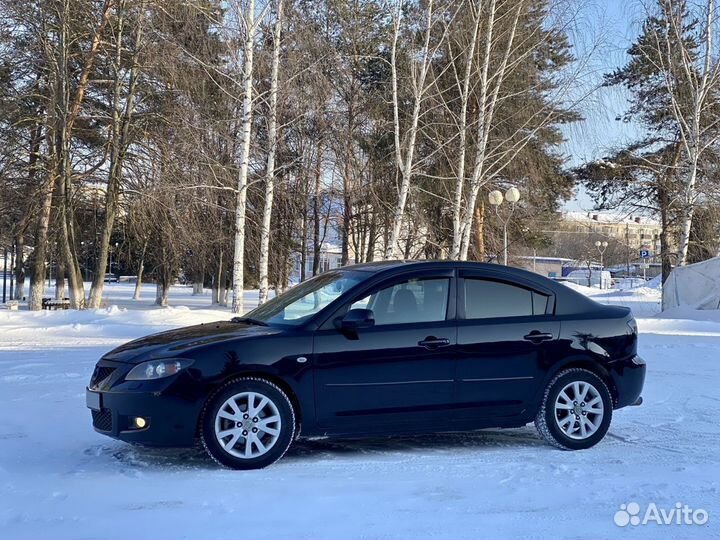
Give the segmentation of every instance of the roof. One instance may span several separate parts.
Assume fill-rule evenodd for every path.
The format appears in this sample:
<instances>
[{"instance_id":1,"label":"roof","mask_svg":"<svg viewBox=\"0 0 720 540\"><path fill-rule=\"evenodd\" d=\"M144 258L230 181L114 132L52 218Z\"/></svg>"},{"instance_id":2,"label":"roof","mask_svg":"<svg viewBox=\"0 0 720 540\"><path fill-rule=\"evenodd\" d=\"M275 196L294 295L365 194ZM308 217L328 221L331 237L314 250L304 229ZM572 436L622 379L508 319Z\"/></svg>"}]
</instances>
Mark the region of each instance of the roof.
<instances>
[{"instance_id":1,"label":"roof","mask_svg":"<svg viewBox=\"0 0 720 540\"><path fill-rule=\"evenodd\" d=\"M617 212L607 212L593 211L587 212L573 211L563 213L563 218L565 221L589 223L614 224L648 225L653 226L660 226L659 220L651 217Z\"/></svg>"},{"instance_id":2,"label":"roof","mask_svg":"<svg viewBox=\"0 0 720 540\"><path fill-rule=\"evenodd\" d=\"M448 267L451 268L464 268L493 271L497 272L501 271L509 274L537 276L540 275L521 268L506 266L498 264L471 261L437 260L425 259L423 260L401 260L379 261L346 266L338 268L337 270L353 270L366 271L376 273L400 268L411 269L419 267L438 268Z\"/></svg>"}]
</instances>

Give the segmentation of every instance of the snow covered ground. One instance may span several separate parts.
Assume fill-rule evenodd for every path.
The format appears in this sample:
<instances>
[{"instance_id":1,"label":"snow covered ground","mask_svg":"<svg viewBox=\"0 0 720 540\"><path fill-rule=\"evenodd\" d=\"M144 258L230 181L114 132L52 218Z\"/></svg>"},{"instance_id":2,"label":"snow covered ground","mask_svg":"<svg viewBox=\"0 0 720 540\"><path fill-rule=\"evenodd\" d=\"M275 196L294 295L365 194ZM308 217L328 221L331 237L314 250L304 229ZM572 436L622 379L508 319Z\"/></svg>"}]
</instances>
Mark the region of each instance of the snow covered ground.
<instances>
[{"instance_id":1,"label":"snow covered ground","mask_svg":"<svg viewBox=\"0 0 720 540\"><path fill-rule=\"evenodd\" d=\"M81 312L0 312L0 539L131 538L357 539L588 538L720 538L720 314L679 311L658 317L659 295L656 290L586 291L599 301L632 306L640 322L640 352L649 365L643 406L616 411L609 435L596 448L580 452L562 452L542 443L532 427L472 433L345 442L316 441L296 444L280 462L265 470L240 473L220 469L198 450L163 450L135 447L95 434L84 401L84 389L96 360L106 351L131 338L168 328L230 317L227 309L210 309L208 296L191 296L191 288L174 287L170 302L186 307L154 308L152 288L145 291L146 302L131 302L131 286L121 284L109 286L111 309ZM706 525L614 525L613 517L622 504L638 503L643 511L651 502L668 511L678 502L709 513ZM257 293L247 292L248 305Z\"/></svg>"}]
</instances>

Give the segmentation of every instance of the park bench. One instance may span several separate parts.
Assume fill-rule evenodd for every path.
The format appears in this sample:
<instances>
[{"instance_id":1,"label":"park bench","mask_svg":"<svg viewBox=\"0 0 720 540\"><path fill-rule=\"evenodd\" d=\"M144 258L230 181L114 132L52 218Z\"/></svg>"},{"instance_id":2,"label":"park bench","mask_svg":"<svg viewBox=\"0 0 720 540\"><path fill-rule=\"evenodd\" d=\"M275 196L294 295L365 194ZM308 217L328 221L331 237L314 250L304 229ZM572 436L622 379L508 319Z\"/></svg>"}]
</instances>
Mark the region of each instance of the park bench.
<instances>
[{"instance_id":1,"label":"park bench","mask_svg":"<svg viewBox=\"0 0 720 540\"><path fill-rule=\"evenodd\" d=\"M70 305L69 298L59 299L48 298L42 298L42 310L48 310L69 309Z\"/></svg>"}]
</instances>

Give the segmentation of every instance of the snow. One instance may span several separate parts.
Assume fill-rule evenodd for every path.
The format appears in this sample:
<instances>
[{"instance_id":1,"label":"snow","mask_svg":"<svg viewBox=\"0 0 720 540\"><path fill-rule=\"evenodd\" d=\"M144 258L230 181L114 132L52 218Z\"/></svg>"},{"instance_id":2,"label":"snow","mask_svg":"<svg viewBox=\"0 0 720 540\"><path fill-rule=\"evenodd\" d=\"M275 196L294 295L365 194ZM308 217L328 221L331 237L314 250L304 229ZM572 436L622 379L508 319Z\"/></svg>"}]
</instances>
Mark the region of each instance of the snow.
<instances>
[{"instance_id":1,"label":"snow","mask_svg":"<svg viewBox=\"0 0 720 540\"><path fill-rule=\"evenodd\" d=\"M608 437L591 450L565 453L543 443L532 428L356 441L314 441L295 444L281 461L264 471L237 472L220 469L197 449L173 450L136 447L103 437L92 430L83 392L96 360L106 351L132 338L163 329L230 317L227 308L210 309L209 296L192 297L190 288L173 287L170 302L186 307L154 308L150 287L143 302L131 302L132 286L120 284L109 287L112 307L92 312L0 312L0 539L161 538L335 539L610 538L645 539L680 538L720 538L720 422L720 316L715 312L698 313L687 309L660 315L658 291L585 291L599 301L632 306L639 318L640 352L649 364L643 406L616 410ZM672 509L677 502L708 511L710 518L705 526L651 524L620 529L612 521L621 504L632 502ZM258 293L247 291L246 302L254 301Z\"/></svg>"}]
</instances>

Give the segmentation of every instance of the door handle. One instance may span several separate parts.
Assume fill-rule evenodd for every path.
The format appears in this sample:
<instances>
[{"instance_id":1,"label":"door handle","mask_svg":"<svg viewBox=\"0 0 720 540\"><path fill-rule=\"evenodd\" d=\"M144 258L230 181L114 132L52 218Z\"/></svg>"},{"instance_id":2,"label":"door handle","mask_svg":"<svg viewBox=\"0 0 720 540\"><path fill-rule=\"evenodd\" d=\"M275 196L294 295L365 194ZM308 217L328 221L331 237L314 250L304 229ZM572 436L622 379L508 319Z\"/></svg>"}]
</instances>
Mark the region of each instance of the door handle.
<instances>
[{"instance_id":1,"label":"door handle","mask_svg":"<svg viewBox=\"0 0 720 540\"><path fill-rule=\"evenodd\" d=\"M552 333L540 332L535 330L524 336L524 339L533 343L538 344L542 342L552 340L554 337Z\"/></svg>"},{"instance_id":2,"label":"door handle","mask_svg":"<svg viewBox=\"0 0 720 540\"><path fill-rule=\"evenodd\" d=\"M429 349L435 349L441 347L450 345L450 340L446 338L437 338L433 336L429 336L426 338L418 342L419 346Z\"/></svg>"}]
</instances>

